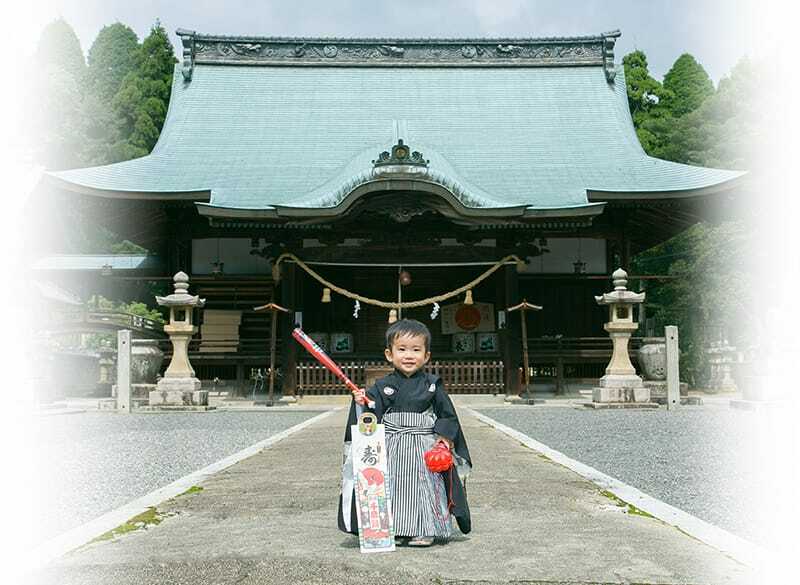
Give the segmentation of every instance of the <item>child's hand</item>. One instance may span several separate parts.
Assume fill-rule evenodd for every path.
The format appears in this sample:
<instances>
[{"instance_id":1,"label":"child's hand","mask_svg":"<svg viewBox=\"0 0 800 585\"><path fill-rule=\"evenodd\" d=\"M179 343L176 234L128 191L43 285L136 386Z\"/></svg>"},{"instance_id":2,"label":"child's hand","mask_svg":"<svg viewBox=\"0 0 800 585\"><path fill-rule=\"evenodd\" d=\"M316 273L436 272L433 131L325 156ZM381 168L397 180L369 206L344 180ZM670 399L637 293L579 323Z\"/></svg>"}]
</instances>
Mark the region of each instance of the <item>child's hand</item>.
<instances>
[{"instance_id":1,"label":"child's hand","mask_svg":"<svg viewBox=\"0 0 800 585\"><path fill-rule=\"evenodd\" d=\"M449 439L440 435L437 435L437 443L441 443L445 444L448 448L448 449L452 450L454 446L454 442Z\"/></svg>"},{"instance_id":2,"label":"child's hand","mask_svg":"<svg viewBox=\"0 0 800 585\"><path fill-rule=\"evenodd\" d=\"M366 388L359 388L358 391L352 391L354 401L358 404L363 405L367 404L366 392Z\"/></svg>"}]
</instances>

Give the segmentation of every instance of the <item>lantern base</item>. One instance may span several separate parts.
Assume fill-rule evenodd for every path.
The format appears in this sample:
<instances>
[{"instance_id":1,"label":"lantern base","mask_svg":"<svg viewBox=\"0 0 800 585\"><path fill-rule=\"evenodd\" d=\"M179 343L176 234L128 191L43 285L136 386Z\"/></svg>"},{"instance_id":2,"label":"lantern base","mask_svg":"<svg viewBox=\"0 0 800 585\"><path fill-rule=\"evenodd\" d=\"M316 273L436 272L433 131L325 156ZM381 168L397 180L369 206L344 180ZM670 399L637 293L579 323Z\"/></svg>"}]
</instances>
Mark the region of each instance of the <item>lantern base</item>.
<instances>
[{"instance_id":1,"label":"lantern base","mask_svg":"<svg viewBox=\"0 0 800 585\"><path fill-rule=\"evenodd\" d=\"M165 378L160 379L155 390L149 393L149 406L204 406L208 405L208 390L201 390L201 382L196 378Z\"/></svg>"},{"instance_id":2,"label":"lantern base","mask_svg":"<svg viewBox=\"0 0 800 585\"><path fill-rule=\"evenodd\" d=\"M634 373L632 374L607 374L600 378L598 387L603 388L615 389L622 388L641 388L644 386L642 378Z\"/></svg>"},{"instance_id":3,"label":"lantern base","mask_svg":"<svg viewBox=\"0 0 800 585\"><path fill-rule=\"evenodd\" d=\"M650 403L650 389L645 387L593 387L592 401L596 403Z\"/></svg>"}]
</instances>

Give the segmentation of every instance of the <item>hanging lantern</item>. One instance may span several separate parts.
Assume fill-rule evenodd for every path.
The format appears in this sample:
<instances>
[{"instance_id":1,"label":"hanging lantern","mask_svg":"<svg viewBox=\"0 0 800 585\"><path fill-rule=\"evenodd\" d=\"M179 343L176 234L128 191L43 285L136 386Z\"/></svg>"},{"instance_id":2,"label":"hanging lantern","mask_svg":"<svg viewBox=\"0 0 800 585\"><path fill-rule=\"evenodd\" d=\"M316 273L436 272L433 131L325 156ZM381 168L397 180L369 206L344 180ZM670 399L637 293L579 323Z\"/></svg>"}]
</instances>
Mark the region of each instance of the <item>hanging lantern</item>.
<instances>
[{"instance_id":1,"label":"hanging lantern","mask_svg":"<svg viewBox=\"0 0 800 585\"><path fill-rule=\"evenodd\" d=\"M389 313L388 323L391 324L396 322L397 320L397 310L395 309L391 309Z\"/></svg>"},{"instance_id":2,"label":"hanging lantern","mask_svg":"<svg viewBox=\"0 0 800 585\"><path fill-rule=\"evenodd\" d=\"M401 285L404 286L408 286L411 282L411 276L409 272L405 270L402 270L399 275L399 280Z\"/></svg>"},{"instance_id":3,"label":"hanging lantern","mask_svg":"<svg viewBox=\"0 0 800 585\"><path fill-rule=\"evenodd\" d=\"M472 305L473 303L472 291L473 290L469 289L466 292L466 296L463 304L468 305Z\"/></svg>"},{"instance_id":4,"label":"hanging lantern","mask_svg":"<svg viewBox=\"0 0 800 585\"><path fill-rule=\"evenodd\" d=\"M325 287L324 289L323 287L323 292L321 302L324 303L330 303L331 301L331 292L329 288Z\"/></svg>"}]
</instances>

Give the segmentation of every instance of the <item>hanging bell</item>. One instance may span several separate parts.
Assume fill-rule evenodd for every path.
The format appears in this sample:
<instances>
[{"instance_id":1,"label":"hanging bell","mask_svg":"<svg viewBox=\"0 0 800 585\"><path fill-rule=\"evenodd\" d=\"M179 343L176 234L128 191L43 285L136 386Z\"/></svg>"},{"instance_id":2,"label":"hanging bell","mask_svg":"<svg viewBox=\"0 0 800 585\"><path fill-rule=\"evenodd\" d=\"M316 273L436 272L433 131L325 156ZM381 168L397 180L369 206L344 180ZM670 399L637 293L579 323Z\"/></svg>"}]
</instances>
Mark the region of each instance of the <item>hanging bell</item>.
<instances>
[{"instance_id":1,"label":"hanging bell","mask_svg":"<svg viewBox=\"0 0 800 585\"><path fill-rule=\"evenodd\" d=\"M323 292L321 302L324 303L330 303L331 301L331 292L329 288L325 287L324 289L323 287Z\"/></svg>"},{"instance_id":2,"label":"hanging bell","mask_svg":"<svg viewBox=\"0 0 800 585\"><path fill-rule=\"evenodd\" d=\"M396 322L397 320L397 310L395 309L391 309L389 313L388 323L391 324Z\"/></svg>"},{"instance_id":3,"label":"hanging bell","mask_svg":"<svg viewBox=\"0 0 800 585\"><path fill-rule=\"evenodd\" d=\"M471 288L466 291L466 294L464 302L465 305L471 305L473 304L473 300Z\"/></svg>"}]
</instances>

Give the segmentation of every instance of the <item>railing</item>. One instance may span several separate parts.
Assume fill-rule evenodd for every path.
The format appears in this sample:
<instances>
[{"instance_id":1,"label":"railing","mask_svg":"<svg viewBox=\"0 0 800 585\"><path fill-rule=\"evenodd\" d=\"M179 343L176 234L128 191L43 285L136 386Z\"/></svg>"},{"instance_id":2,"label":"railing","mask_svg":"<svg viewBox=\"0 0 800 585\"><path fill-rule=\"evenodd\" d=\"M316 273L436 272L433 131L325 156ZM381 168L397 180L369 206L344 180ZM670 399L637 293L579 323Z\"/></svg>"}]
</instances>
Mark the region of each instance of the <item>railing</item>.
<instances>
[{"instance_id":1,"label":"railing","mask_svg":"<svg viewBox=\"0 0 800 585\"><path fill-rule=\"evenodd\" d=\"M296 364L297 386L297 392L301 397L305 394L318 395L345 394L348 392L342 382L323 366L315 362L300 362ZM365 367L369 365L378 365L378 362L354 362L337 362L342 371L359 387L363 387L365 382Z\"/></svg>"},{"instance_id":2,"label":"railing","mask_svg":"<svg viewBox=\"0 0 800 585\"><path fill-rule=\"evenodd\" d=\"M441 377L446 389L450 393L498 393L504 390L504 369L502 361L433 361L427 367L428 371ZM347 390L341 382L323 366L314 362L297 363L297 393L301 396L306 394L315 395L346 394ZM365 367L385 365L385 362L365 362L342 362L338 365L356 385L363 386L365 379Z\"/></svg>"},{"instance_id":3,"label":"railing","mask_svg":"<svg viewBox=\"0 0 800 585\"><path fill-rule=\"evenodd\" d=\"M86 313L86 323L91 323L104 325L122 329L127 328L140 331L145 331L163 334L163 326L160 322L147 318L129 313L117 311L90 311Z\"/></svg>"},{"instance_id":4,"label":"railing","mask_svg":"<svg viewBox=\"0 0 800 585\"><path fill-rule=\"evenodd\" d=\"M535 380L554 379L557 389L561 390L565 379L596 379L602 377L612 354L612 343L610 337L583 337L577 338L555 337L542 337L528 339L530 379ZM638 352L645 338L641 337L632 337L629 342L629 353L633 362L638 361ZM523 367L518 369L519 381L524 379ZM648 338L663 340L664 338Z\"/></svg>"},{"instance_id":5,"label":"railing","mask_svg":"<svg viewBox=\"0 0 800 585\"><path fill-rule=\"evenodd\" d=\"M575 338L559 337L528 338L529 355L533 356L546 357L595 358L610 358L612 351L612 340L608 337L579 337ZM641 337L631 337L628 345L631 357L635 358L645 338ZM660 339L663 343L663 338L646 338L650 339Z\"/></svg>"},{"instance_id":6,"label":"railing","mask_svg":"<svg viewBox=\"0 0 800 585\"><path fill-rule=\"evenodd\" d=\"M90 311L78 310L70 312L59 313L51 320L53 325L52 329L86 332L111 329L129 329L151 337L164 337L163 326L160 322L134 314L120 311L112 311L96 310Z\"/></svg>"},{"instance_id":7,"label":"railing","mask_svg":"<svg viewBox=\"0 0 800 585\"><path fill-rule=\"evenodd\" d=\"M453 393L473 394L480 393L498 393L504 390L504 369L502 361L458 361L454 362L434 361L428 366L429 372L440 376L448 392Z\"/></svg>"}]
</instances>

